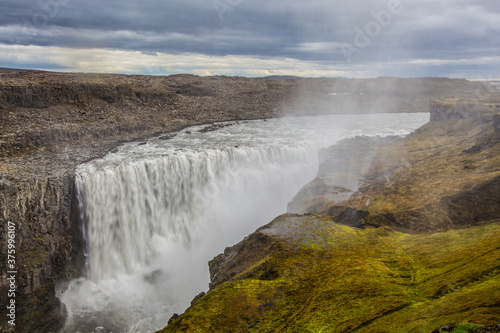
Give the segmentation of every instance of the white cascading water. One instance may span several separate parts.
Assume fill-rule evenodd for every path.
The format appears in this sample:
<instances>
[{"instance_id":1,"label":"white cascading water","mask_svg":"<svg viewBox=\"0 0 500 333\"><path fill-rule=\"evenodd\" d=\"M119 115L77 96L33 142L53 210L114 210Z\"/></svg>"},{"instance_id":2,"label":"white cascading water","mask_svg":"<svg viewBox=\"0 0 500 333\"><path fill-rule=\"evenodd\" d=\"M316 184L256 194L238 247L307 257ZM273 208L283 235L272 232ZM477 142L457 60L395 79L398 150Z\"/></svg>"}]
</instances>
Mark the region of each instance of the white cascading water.
<instances>
[{"instance_id":1,"label":"white cascading water","mask_svg":"<svg viewBox=\"0 0 500 333\"><path fill-rule=\"evenodd\" d=\"M286 210L286 205L305 183L313 179L318 169L317 153L319 149L333 144L344 138L360 135L406 135L429 120L428 113L414 114L341 115L287 118L234 123L210 132L199 132L204 126L193 127L178 133L171 139L153 138L145 142L126 144L104 157L79 166L76 175L76 185L82 217L88 224L86 232L88 247L88 276L71 282L68 289L60 293L60 298L67 308L69 317L64 332L92 332L97 326L105 327L100 331L127 332L150 332L163 328L172 314L183 312L195 294L207 290L209 279L207 261Z\"/></svg>"}]
</instances>

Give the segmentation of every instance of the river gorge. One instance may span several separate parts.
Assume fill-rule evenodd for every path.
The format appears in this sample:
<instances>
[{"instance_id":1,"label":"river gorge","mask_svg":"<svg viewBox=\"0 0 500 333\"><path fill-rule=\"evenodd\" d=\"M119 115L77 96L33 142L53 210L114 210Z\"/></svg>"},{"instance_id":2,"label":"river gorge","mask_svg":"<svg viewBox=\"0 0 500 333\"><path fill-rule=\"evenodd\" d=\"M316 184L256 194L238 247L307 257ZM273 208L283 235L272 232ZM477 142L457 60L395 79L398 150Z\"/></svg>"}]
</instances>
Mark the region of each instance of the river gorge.
<instances>
[{"instance_id":1,"label":"river gorge","mask_svg":"<svg viewBox=\"0 0 500 333\"><path fill-rule=\"evenodd\" d=\"M406 135L430 120L428 113L406 114L348 115L295 117L227 123L189 128L177 133L122 145L104 157L78 166L76 170L76 186L87 246L88 269L87 276L71 282L68 290L59 295L70 313L65 331L90 330L101 326L114 332L147 332L161 329L173 313L184 311L196 294L207 289L209 280L207 263L226 247L236 243L259 227L286 211L286 206L303 185L314 178L318 170L318 151L343 139L361 135L370 136Z\"/></svg>"},{"instance_id":2,"label":"river gorge","mask_svg":"<svg viewBox=\"0 0 500 333\"><path fill-rule=\"evenodd\" d=\"M6 315L9 287L6 268L2 265L0 330L23 332L140 332L161 329L165 332L238 330L267 331L307 330L346 331L394 330L392 322L414 333L464 321L486 324L494 323L497 252L499 197L498 165L499 99L488 83L442 78L381 78L373 79L200 77L192 75L174 75L166 77L10 71L0 73L0 232L0 255L7 257L7 236L15 229L16 252L16 327L9 326ZM323 274L321 268L345 267L342 274ZM446 315L433 309L439 304L447 309ZM341 239L348 246L334 247Z\"/></svg>"}]
</instances>

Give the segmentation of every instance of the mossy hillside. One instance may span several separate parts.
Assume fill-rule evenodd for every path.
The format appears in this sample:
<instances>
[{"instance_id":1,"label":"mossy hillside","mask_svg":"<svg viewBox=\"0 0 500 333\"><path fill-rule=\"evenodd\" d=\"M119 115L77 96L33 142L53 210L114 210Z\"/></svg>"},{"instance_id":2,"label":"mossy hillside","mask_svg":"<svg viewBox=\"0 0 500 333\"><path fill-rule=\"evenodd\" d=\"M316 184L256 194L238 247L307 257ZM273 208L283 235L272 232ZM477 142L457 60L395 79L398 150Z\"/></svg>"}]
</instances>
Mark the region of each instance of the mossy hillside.
<instances>
[{"instance_id":1,"label":"mossy hillside","mask_svg":"<svg viewBox=\"0 0 500 333\"><path fill-rule=\"evenodd\" d=\"M385 225L420 231L443 230L490 220L497 218L500 212L500 140L495 134L491 122L478 124L472 119L441 123L428 123L408 137L391 145L381 147L375 152L368 168L363 174L364 179L358 192L348 200L340 203L331 202L328 208L321 211L335 216L335 212L344 207L365 211L370 214L364 218L363 224L378 226Z\"/></svg>"},{"instance_id":2,"label":"mossy hillside","mask_svg":"<svg viewBox=\"0 0 500 333\"><path fill-rule=\"evenodd\" d=\"M493 89L488 89L491 91L480 93L478 91L472 96L430 100L431 116L431 121L446 121L472 118L480 122L491 121L493 114L500 112L500 93Z\"/></svg>"},{"instance_id":3,"label":"mossy hillside","mask_svg":"<svg viewBox=\"0 0 500 333\"><path fill-rule=\"evenodd\" d=\"M266 257L210 291L161 332L428 332L450 323L473 322L479 324L498 323L500 318L500 222L465 229L425 235L408 235L385 228L360 230L334 223L328 217L317 215L298 216L289 214L280 217L256 232L272 238L277 245ZM262 274L272 269L274 274Z\"/></svg>"},{"instance_id":4,"label":"mossy hillside","mask_svg":"<svg viewBox=\"0 0 500 333\"><path fill-rule=\"evenodd\" d=\"M451 332L456 333L466 333L484 326L470 323L463 323L459 325Z\"/></svg>"},{"instance_id":5,"label":"mossy hillside","mask_svg":"<svg viewBox=\"0 0 500 333\"><path fill-rule=\"evenodd\" d=\"M433 330L431 333L449 332L454 333L495 333L500 332L500 324L486 325L488 326L471 323L461 323L457 324L451 324L443 326L438 329Z\"/></svg>"}]
</instances>

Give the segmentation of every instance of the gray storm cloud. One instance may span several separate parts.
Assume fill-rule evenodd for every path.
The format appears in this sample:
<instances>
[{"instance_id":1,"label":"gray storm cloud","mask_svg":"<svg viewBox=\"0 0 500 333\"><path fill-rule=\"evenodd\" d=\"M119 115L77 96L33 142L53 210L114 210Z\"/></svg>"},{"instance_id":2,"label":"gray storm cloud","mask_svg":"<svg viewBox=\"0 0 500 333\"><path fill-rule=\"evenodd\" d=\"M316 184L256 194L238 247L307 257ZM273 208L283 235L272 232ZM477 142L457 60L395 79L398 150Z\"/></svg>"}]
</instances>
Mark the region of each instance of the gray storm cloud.
<instances>
[{"instance_id":1,"label":"gray storm cloud","mask_svg":"<svg viewBox=\"0 0 500 333\"><path fill-rule=\"evenodd\" d=\"M0 43L7 45L29 45L49 47L110 49L129 51L174 53L194 53L211 56L278 57L345 66L351 63L386 65L395 62L406 62L408 66L402 74L422 76L422 74L447 75L450 71L491 73L491 69L498 65L498 58L485 62L486 57L497 57L500 53L500 5L498 1L450 0L442 1L378 0L374 1L362 0L348 2L316 0L306 2L278 0L270 1L253 0L127 1L36 0L5 0L0 6ZM423 71L417 72L425 60L440 60L439 64L428 65ZM385 75L396 75L402 73L386 70ZM479 65L477 59L484 59Z\"/></svg>"}]
</instances>

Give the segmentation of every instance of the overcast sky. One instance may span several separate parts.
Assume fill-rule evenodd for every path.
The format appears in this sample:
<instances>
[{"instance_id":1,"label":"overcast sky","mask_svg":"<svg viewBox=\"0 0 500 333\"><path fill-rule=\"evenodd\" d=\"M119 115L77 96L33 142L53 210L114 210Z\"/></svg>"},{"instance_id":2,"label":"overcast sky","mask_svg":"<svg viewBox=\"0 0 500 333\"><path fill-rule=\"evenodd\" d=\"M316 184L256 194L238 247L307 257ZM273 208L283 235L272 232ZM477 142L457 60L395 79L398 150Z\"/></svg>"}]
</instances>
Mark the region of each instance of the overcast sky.
<instances>
[{"instance_id":1,"label":"overcast sky","mask_svg":"<svg viewBox=\"0 0 500 333\"><path fill-rule=\"evenodd\" d=\"M500 0L353 0L349 1L325 0L40 0L0 0L0 67L28 68L61 71L160 74L190 73L200 75L232 75L255 76L278 75L365 77L388 76L416 77L427 76L442 76L475 79L500 78Z\"/></svg>"}]
</instances>

